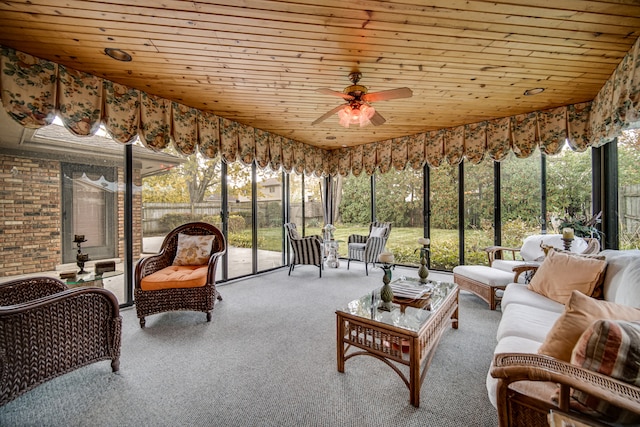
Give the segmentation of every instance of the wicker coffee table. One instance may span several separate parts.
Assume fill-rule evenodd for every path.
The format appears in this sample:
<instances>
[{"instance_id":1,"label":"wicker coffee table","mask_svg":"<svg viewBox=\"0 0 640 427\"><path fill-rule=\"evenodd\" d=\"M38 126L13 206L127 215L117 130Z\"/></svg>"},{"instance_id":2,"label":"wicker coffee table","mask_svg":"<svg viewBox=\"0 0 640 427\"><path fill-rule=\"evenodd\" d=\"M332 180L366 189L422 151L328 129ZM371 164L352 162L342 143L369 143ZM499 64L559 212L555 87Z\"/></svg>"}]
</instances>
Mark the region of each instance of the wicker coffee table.
<instances>
[{"instance_id":1,"label":"wicker coffee table","mask_svg":"<svg viewBox=\"0 0 640 427\"><path fill-rule=\"evenodd\" d=\"M337 370L344 373L345 362L352 357L360 355L372 356L384 362L397 373L409 389L411 404L418 408L420 401L420 388L443 332L450 326L456 330L458 326L458 286L454 283L430 282L426 286L432 289L427 300L411 306L405 302L401 305L394 303L390 311L379 310L376 297L369 294L351 302L345 307L336 311L337 319ZM415 286L424 286L411 279L401 279L391 283L408 282ZM408 376L400 369L403 365L408 367Z\"/></svg>"}]
</instances>

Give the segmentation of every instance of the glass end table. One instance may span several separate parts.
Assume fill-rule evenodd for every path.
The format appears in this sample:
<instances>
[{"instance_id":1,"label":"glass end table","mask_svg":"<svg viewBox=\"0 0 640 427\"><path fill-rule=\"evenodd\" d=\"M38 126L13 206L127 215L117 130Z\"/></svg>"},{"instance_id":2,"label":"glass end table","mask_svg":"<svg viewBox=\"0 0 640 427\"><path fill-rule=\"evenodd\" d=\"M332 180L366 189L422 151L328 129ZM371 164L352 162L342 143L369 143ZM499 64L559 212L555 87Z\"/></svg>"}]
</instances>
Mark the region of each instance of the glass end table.
<instances>
[{"instance_id":1,"label":"glass end table","mask_svg":"<svg viewBox=\"0 0 640 427\"><path fill-rule=\"evenodd\" d=\"M76 276L75 278L69 278L65 280L65 284L66 284L68 288L72 288L84 286L85 287L104 287L102 280L105 279L122 275L125 273L122 271L110 271L108 272L104 272L100 274L92 273L81 274Z\"/></svg>"}]
</instances>

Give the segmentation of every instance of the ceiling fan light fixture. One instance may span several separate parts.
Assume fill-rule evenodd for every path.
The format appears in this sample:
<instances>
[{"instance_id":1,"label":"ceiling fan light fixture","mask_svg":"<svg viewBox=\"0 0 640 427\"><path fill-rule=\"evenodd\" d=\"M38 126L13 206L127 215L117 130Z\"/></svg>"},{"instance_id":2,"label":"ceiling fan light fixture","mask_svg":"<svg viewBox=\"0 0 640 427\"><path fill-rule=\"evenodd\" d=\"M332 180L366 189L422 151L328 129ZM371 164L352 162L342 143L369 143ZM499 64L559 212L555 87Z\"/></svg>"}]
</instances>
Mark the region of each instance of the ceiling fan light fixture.
<instances>
[{"instance_id":1,"label":"ceiling fan light fixture","mask_svg":"<svg viewBox=\"0 0 640 427\"><path fill-rule=\"evenodd\" d=\"M366 87L357 84L361 76L360 72L354 72L348 75L353 84L345 88L343 92L339 92L326 88L317 88L316 92L327 95L336 96L341 98L346 101L346 104L339 105L330 110L311 123L311 125L317 125L335 114L339 115L339 121L340 125L346 128L356 124L362 127L371 124L375 126L379 126L385 123L386 119L378 113L371 103L379 101L383 101L395 99L410 98L414 93L407 87L399 88L369 93Z\"/></svg>"},{"instance_id":2,"label":"ceiling fan light fixture","mask_svg":"<svg viewBox=\"0 0 640 427\"><path fill-rule=\"evenodd\" d=\"M340 125L347 128L351 125L358 125L361 127L367 126L370 122L371 117L375 114L375 108L367 104L354 104L346 105L338 111Z\"/></svg>"},{"instance_id":3,"label":"ceiling fan light fixture","mask_svg":"<svg viewBox=\"0 0 640 427\"><path fill-rule=\"evenodd\" d=\"M352 110L350 105L345 105L344 108L343 108L338 111L339 121L340 125L346 128L350 127L351 121L351 110Z\"/></svg>"},{"instance_id":4,"label":"ceiling fan light fixture","mask_svg":"<svg viewBox=\"0 0 640 427\"><path fill-rule=\"evenodd\" d=\"M375 114L375 109L374 107L367 104L361 104L359 110L360 110L360 114L359 121L361 127L368 125L370 122L371 117Z\"/></svg>"}]
</instances>

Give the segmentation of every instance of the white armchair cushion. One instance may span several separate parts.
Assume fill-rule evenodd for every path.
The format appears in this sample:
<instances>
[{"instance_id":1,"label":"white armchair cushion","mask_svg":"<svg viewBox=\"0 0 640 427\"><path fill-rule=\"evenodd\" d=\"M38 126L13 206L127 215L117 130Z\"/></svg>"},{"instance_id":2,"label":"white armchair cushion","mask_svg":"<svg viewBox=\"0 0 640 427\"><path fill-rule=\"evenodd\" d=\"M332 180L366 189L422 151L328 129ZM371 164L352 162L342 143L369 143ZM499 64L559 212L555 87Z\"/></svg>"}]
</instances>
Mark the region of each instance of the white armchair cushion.
<instances>
[{"instance_id":1,"label":"white armchair cushion","mask_svg":"<svg viewBox=\"0 0 640 427\"><path fill-rule=\"evenodd\" d=\"M560 249L564 248L563 242L561 234L541 234L529 236L524 240L520 250L521 257L526 261L531 261L542 260L544 257L544 252L541 247L542 244ZM571 252L578 253L582 253L587 249L588 243L583 239L577 236L573 241L571 247Z\"/></svg>"}]
</instances>

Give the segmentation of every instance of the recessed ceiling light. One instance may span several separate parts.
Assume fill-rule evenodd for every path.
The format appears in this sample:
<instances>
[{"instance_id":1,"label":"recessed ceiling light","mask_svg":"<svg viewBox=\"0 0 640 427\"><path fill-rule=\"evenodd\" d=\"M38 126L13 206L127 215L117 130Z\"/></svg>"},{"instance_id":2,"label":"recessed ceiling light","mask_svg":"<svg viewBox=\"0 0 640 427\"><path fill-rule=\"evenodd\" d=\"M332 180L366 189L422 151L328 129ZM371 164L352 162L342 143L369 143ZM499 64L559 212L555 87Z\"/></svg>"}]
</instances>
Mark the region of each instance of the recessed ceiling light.
<instances>
[{"instance_id":1,"label":"recessed ceiling light","mask_svg":"<svg viewBox=\"0 0 640 427\"><path fill-rule=\"evenodd\" d=\"M105 54L114 59L124 62L129 62L133 59L132 58L130 54L120 49L106 48L104 50Z\"/></svg>"},{"instance_id":2,"label":"recessed ceiling light","mask_svg":"<svg viewBox=\"0 0 640 427\"><path fill-rule=\"evenodd\" d=\"M540 88L536 88L525 90L524 93L525 96L529 96L539 94L543 92L546 89L538 87Z\"/></svg>"}]
</instances>

